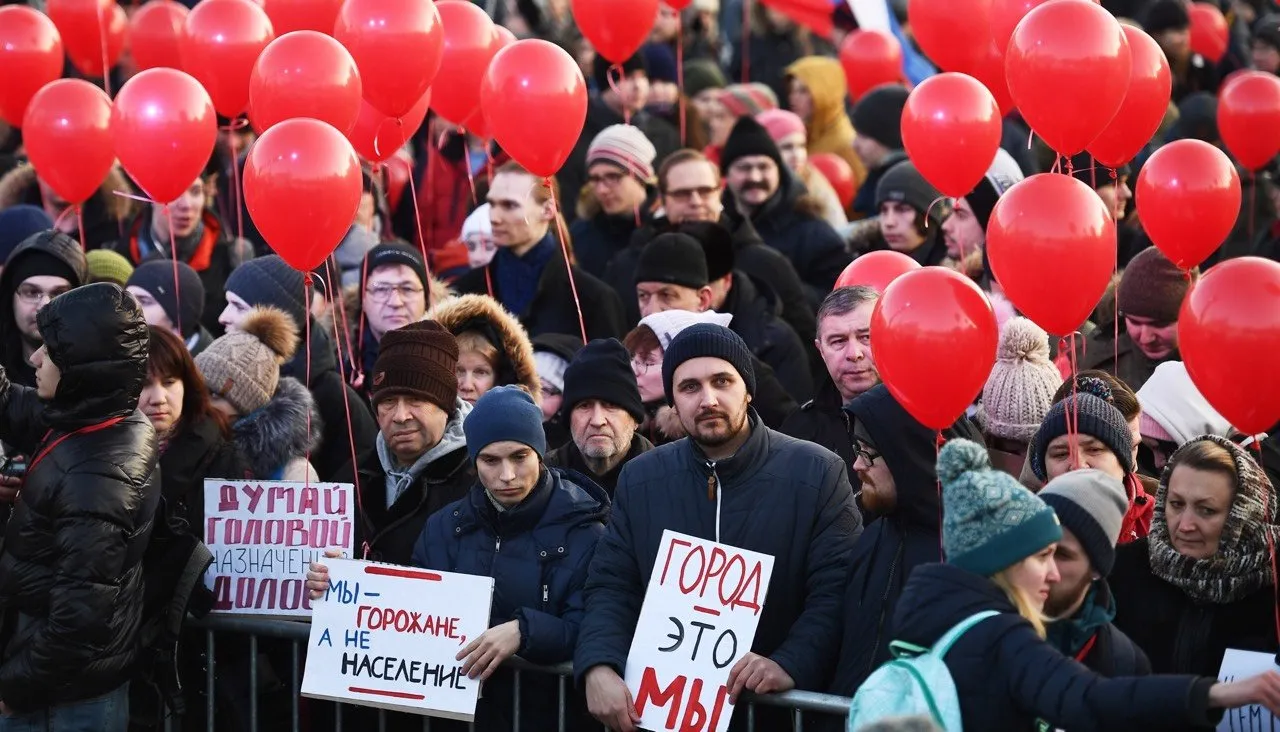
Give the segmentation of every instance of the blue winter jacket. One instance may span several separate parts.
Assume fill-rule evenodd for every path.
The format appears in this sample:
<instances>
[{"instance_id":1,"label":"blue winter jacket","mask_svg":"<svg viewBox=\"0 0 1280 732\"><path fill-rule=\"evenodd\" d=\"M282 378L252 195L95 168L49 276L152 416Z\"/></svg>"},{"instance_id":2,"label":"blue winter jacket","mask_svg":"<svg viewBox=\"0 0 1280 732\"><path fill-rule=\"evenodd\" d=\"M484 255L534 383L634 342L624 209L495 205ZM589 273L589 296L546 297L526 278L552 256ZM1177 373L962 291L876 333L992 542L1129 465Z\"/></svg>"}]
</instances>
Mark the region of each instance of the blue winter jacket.
<instances>
[{"instance_id":1,"label":"blue winter jacket","mask_svg":"<svg viewBox=\"0 0 1280 732\"><path fill-rule=\"evenodd\" d=\"M933 645L947 630L974 613L994 609L1002 614L979 622L958 640L944 659L958 690L964 730L1033 731L1037 720L1046 721L1051 729L1111 731L1150 730L1215 724L1222 713L1208 709L1208 692L1216 679L1191 676L1102 677L1062 654L1038 636L1030 624L1021 617L1000 588L986 578L946 564L927 564L914 569L898 602L893 624L893 638L926 647Z\"/></svg>"},{"instance_id":2,"label":"blue winter jacket","mask_svg":"<svg viewBox=\"0 0 1280 732\"><path fill-rule=\"evenodd\" d=\"M620 476L609 526L593 561L586 589L586 611L574 660L578 681L593 666L605 664L622 674L664 529L771 555L775 562L752 650L777 662L801 689L819 690L833 667L836 653L841 599L849 553L862 530L843 460L825 448L789 437L765 427L753 410L750 414L751 435L733 457L710 463L688 437L659 447L628 462Z\"/></svg>"}]
</instances>

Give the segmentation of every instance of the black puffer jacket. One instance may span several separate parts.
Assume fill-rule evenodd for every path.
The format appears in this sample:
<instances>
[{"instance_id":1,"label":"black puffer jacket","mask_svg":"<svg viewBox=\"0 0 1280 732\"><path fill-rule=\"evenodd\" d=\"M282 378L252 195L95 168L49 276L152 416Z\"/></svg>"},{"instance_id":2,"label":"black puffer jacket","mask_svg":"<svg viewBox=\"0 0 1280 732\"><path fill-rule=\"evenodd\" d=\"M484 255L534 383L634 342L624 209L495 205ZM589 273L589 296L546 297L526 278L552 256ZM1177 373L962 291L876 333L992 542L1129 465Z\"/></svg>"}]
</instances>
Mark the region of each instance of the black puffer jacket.
<instances>
[{"instance_id":1,"label":"black puffer jacket","mask_svg":"<svg viewBox=\"0 0 1280 732\"><path fill-rule=\"evenodd\" d=\"M0 640L0 699L20 713L97 697L124 684L136 656L143 595L141 561L160 499L160 486L153 476L157 463L156 435L148 419L136 409L146 371L148 330L136 302L115 285L102 283L78 289L52 300L37 317L49 356L62 372L54 399L41 401L34 390L12 384L0 370L0 436L33 456L18 504L7 526L0 562L0 605L4 619Z\"/></svg>"}]
</instances>

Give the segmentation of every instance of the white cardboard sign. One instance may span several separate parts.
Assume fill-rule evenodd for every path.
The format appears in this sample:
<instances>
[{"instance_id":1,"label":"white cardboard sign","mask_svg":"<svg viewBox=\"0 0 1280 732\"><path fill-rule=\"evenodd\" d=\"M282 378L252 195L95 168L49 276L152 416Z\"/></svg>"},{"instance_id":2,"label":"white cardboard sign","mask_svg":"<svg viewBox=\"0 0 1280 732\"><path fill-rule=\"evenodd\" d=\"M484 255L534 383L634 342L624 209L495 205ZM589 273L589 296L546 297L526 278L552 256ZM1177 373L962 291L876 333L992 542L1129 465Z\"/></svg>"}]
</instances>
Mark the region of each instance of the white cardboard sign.
<instances>
[{"instance_id":1,"label":"white cardboard sign","mask_svg":"<svg viewBox=\"0 0 1280 732\"><path fill-rule=\"evenodd\" d=\"M1245 679L1268 670L1280 670L1277 666L1275 654L1233 649L1226 649L1218 677L1220 681L1227 682ZM1217 728L1218 732L1260 732L1280 729L1280 724L1266 707L1256 705L1226 710Z\"/></svg>"},{"instance_id":2,"label":"white cardboard sign","mask_svg":"<svg viewBox=\"0 0 1280 732\"><path fill-rule=\"evenodd\" d=\"M322 559L326 550L336 550L351 557L354 546L354 500L352 484L212 479L205 480L204 503L205 513L204 540L215 558L204 579L215 596L214 612L305 619L311 615L311 604L305 588L305 574L310 561Z\"/></svg>"},{"instance_id":3,"label":"white cardboard sign","mask_svg":"<svg viewBox=\"0 0 1280 732\"><path fill-rule=\"evenodd\" d=\"M488 577L432 571L352 560L328 559L330 590L315 603L301 691L302 696L472 722L481 683L465 677L455 655L469 642L488 628L494 579Z\"/></svg>"},{"instance_id":4,"label":"white cardboard sign","mask_svg":"<svg viewBox=\"0 0 1280 732\"><path fill-rule=\"evenodd\" d=\"M665 530L626 662L625 680L641 717L640 727L657 732L672 730L698 730L706 732L726 732L732 715L726 684L731 667L751 649L774 565L771 556Z\"/></svg>"}]
</instances>

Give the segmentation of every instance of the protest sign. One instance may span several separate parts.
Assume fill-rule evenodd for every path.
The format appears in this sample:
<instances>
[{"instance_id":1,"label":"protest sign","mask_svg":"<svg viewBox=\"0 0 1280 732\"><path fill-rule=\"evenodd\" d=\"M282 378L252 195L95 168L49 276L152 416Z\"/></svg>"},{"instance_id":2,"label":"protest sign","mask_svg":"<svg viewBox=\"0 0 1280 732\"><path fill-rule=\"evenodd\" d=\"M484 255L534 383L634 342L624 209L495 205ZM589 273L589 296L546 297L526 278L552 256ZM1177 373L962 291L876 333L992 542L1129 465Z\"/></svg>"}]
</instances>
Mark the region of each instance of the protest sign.
<instances>
[{"instance_id":1,"label":"protest sign","mask_svg":"<svg viewBox=\"0 0 1280 732\"><path fill-rule=\"evenodd\" d=\"M352 555L354 540L354 505L352 484L255 481L205 480L204 513L204 538L215 559L206 574L206 584L215 594L214 612L303 619L311 615L311 603L304 586L305 574L310 561L322 558L326 550L338 550L346 556Z\"/></svg>"},{"instance_id":2,"label":"protest sign","mask_svg":"<svg viewBox=\"0 0 1280 732\"><path fill-rule=\"evenodd\" d=\"M489 577L431 571L352 560L326 560L331 584L324 598L315 603L301 692L303 696L465 721L473 720L480 683L464 676L456 655L467 643L488 629L493 580Z\"/></svg>"},{"instance_id":3,"label":"protest sign","mask_svg":"<svg viewBox=\"0 0 1280 732\"><path fill-rule=\"evenodd\" d=\"M1228 648L1225 652L1218 677L1220 681L1227 682L1246 679L1269 670L1278 670L1275 654L1241 650ZM1224 716L1217 727L1218 732L1258 732L1280 730L1280 724L1266 707L1256 705L1225 710Z\"/></svg>"},{"instance_id":4,"label":"protest sign","mask_svg":"<svg viewBox=\"0 0 1280 732\"><path fill-rule=\"evenodd\" d=\"M665 530L653 569L625 667L625 680L641 717L640 727L657 732L669 730L684 732L726 732L733 711L725 684L732 666L751 649L773 568L773 557Z\"/></svg>"}]
</instances>

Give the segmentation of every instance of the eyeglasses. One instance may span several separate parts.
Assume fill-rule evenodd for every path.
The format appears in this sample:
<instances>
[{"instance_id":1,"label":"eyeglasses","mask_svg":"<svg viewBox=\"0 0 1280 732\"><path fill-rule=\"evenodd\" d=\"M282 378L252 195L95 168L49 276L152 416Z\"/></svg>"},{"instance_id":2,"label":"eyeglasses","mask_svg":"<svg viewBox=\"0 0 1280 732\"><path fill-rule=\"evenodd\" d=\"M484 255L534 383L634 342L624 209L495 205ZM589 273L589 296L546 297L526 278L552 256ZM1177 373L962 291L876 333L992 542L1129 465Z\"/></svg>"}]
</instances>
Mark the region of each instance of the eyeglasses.
<instances>
[{"instance_id":1,"label":"eyeglasses","mask_svg":"<svg viewBox=\"0 0 1280 732\"><path fill-rule=\"evenodd\" d=\"M660 367L662 362L660 360L656 361L641 360L637 358L633 358L631 362L632 367L636 374L642 375L647 374L650 368Z\"/></svg>"},{"instance_id":2,"label":"eyeglasses","mask_svg":"<svg viewBox=\"0 0 1280 732\"><path fill-rule=\"evenodd\" d=\"M866 443L854 436L852 446L854 451L855 463L859 456L866 462L867 467L874 467L875 460L881 458L881 453L873 451Z\"/></svg>"},{"instance_id":3,"label":"eyeglasses","mask_svg":"<svg viewBox=\"0 0 1280 732\"><path fill-rule=\"evenodd\" d=\"M46 291L32 285L24 284L18 287L16 293L19 299L26 304L30 305L34 304L38 304L42 301L49 301L68 291L70 288L60 288L50 291Z\"/></svg>"},{"instance_id":4,"label":"eyeglasses","mask_svg":"<svg viewBox=\"0 0 1280 732\"><path fill-rule=\"evenodd\" d=\"M392 285L379 284L366 288L365 292L372 301L378 303L385 303L390 301L393 293L398 294L402 301L416 300L424 292L424 288L410 284Z\"/></svg>"},{"instance_id":5,"label":"eyeglasses","mask_svg":"<svg viewBox=\"0 0 1280 732\"><path fill-rule=\"evenodd\" d=\"M592 186L596 186L603 185L611 188L616 186L624 179L624 174L620 172L607 172L602 174L592 175L588 176L588 183Z\"/></svg>"},{"instance_id":6,"label":"eyeglasses","mask_svg":"<svg viewBox=\"0 0 1280 732\"><path fill-rule=\"evenodd\" d=\"M690 200L696 195L702 199L710 199L714 196L719 193L720 188L712 186L704 186L692 188L667 190L664 194L665 197L673 199L677 201L686 202Z\"/></svg>"}]
</instances>

